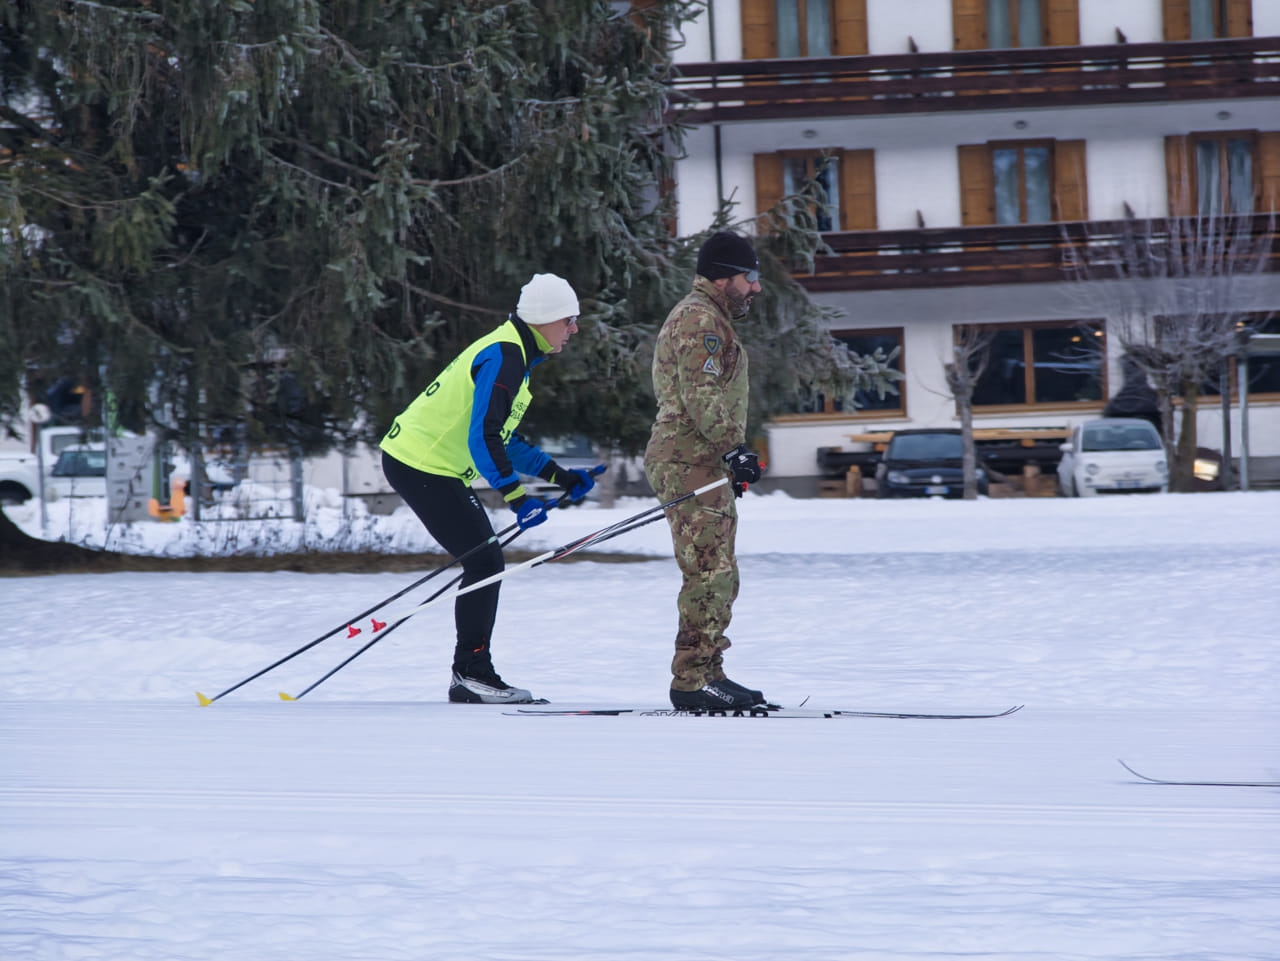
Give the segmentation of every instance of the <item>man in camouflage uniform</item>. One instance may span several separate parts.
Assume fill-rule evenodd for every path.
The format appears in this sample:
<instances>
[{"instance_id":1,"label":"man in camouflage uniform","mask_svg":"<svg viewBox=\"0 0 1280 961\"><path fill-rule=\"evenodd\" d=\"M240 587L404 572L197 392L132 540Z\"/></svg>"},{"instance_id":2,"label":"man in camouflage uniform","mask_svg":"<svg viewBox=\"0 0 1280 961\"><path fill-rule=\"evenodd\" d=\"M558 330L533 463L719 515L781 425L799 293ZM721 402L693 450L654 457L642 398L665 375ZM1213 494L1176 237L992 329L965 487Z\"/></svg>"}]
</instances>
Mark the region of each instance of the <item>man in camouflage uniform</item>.
<instances>
[{"instance_id":1,"label":"man in camouflage uniform","mask_svg":"<svg viewBox=\"0 0 1280 961\"><path fill-rule=\"evenodd\" d=\"M722 655L731 643L725 635L739 583L735 552L737 517L734 499L762 474L757 455L744 445L748 402L748 358L732 323L747 315L753 297L760 292L758 261L749 241L731 232L717 232L701 246L692 290L669 314L658 336L652 369L658 412L645 453L646 477L664 503L721 478L732 478L732 482L670 508L666 513L683 582L678 599L679 623L672 666L671 702L677 708L702 709L744 708L765 702L762 695L726 678Z\"/></svg>"}]
</instances>

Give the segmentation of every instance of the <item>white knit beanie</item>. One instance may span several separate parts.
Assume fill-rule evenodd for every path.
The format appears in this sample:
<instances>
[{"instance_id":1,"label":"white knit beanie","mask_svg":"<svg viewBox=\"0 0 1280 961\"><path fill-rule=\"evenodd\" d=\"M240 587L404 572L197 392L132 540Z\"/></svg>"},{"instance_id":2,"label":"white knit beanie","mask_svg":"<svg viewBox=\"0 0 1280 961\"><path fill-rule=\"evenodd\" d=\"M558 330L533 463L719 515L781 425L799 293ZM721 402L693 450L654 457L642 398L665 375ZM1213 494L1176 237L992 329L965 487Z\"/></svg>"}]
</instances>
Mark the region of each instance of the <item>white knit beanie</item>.
<instances>
[{"instance_id":1,"label":"white knit beanie","mask_svg":"<svg viewBox=\"0 0 1280 961\"><path fill-rule=\"evenodd\" d=\"M544 325L569 317L576 317L579 312L579 300L568 281L554 274L536 274L522 289L517 308L517 315L527 323L533 325Z\"/></svg>"}]
</instances>

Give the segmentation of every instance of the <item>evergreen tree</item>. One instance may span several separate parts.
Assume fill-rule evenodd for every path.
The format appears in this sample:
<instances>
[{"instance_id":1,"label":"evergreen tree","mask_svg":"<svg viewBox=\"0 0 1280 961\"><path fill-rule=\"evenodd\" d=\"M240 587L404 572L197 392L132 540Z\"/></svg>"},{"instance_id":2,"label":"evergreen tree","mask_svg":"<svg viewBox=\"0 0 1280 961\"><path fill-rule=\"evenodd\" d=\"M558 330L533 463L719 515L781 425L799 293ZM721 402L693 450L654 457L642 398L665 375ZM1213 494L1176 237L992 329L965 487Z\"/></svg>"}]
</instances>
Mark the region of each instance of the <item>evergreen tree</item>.
<instances>
[{"instance_id":1,"label":"evergreen tree","mask_svg":"<svg viewBox=\"0 0 1280 961\"><path fill-rule=\"evenodd\" d=\"M319 450L358 435L371 440L462 346L507 316L531 273L548 270L568 277L583 301L583 337L539 379L539 399L526 423L533 433L584 432L599 442L633 450L645 442L653 409L647 354L658 324L688 287L699 237L671 237L669 201L658 188L682 139L667 111L668 40L697 8L694 0L676 0L623 14L604 0L402 0L14 0L0 12L0 280L0 425L14 424L23 384L30 391L69 373L91 389L118 425L195 445L217 429L234 427L251 440ZM882 362L854 358L824 335L820 313L785 274L812 253L818 234L802 225L763 244L775 285L748 339L760 380L758 415L813 383L837 392L885 382Z\"/></svg>"}]
</instances>

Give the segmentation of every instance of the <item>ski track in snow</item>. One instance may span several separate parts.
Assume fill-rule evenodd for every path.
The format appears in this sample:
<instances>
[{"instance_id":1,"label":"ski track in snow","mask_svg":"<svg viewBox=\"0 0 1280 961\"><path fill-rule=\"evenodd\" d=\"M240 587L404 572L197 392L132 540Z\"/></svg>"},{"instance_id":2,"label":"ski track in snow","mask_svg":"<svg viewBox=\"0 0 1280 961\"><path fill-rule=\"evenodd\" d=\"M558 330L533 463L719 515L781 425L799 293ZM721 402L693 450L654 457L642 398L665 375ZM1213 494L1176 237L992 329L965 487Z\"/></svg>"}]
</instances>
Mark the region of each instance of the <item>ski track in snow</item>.
<instances>
[{"instance_id":1,"label":"ski track in snow","mask_svg":"<svg viewBox=\"0 0 1280 961\"><path fill-rule=\"evenodd\" d=\"M1013 717L967 721L700 718L506 717L501 709L443 704L451 644L447 607L425 612L298 703L283 703L276 691L300 691L369 638L339 636L204 709L193 691L214 694L415 579L411 575L131 574L0 579L7 630L0 644L0 956L28 961L383 959L630 961L757 958L1048 961L1274 961L1280 953L1280 790L1171 786L1138 782L1115 759L1163 777L1275 779L1279 771L1280 493L973 504L835 502L743 499L742 594L735 609L731 673L785 704L876 710L995 710L1026 703ZM662 705L679 574L659 545L652 562L552 564L505 582L494 651L502 674L561 705ZM572 512L538 529L551 547L625 512Z\"/></svg>"}]
</instances>

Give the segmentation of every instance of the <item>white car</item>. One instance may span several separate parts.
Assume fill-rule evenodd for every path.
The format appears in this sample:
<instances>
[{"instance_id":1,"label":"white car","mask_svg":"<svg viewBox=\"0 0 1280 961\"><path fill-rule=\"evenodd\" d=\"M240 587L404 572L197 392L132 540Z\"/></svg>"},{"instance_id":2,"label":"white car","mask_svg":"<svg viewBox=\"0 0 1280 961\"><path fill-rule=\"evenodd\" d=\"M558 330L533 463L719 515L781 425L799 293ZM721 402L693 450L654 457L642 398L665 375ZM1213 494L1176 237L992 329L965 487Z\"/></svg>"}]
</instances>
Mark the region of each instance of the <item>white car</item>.
<instances>
[{"instance_id":1,"label":"white car","mask_svg":"<svg viewBox=\"0 0 1280 961\"><path fill-rule=\"evenodd\" d=\"M1059 446L1062 454L1057 470L1059 492L1065 496L1088 496L1115 493L1160 492L1167 490L1168 478L1167 461L1162 439L1153 425L1146 420L1130 418L1106 418L1082 423L1075 428L1069 441Z\"/></svg>"}]
</instances>

